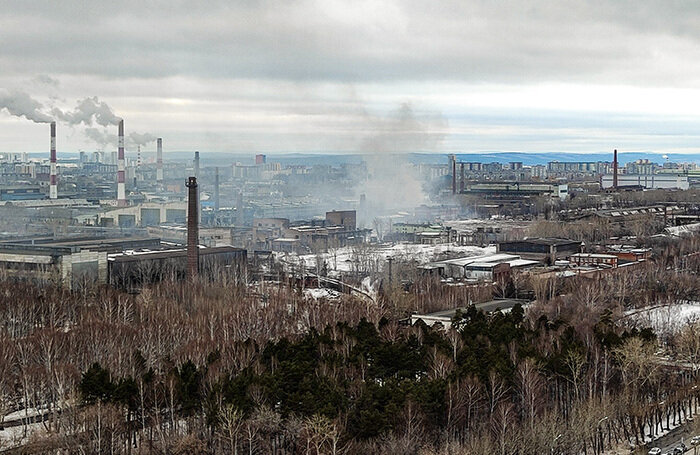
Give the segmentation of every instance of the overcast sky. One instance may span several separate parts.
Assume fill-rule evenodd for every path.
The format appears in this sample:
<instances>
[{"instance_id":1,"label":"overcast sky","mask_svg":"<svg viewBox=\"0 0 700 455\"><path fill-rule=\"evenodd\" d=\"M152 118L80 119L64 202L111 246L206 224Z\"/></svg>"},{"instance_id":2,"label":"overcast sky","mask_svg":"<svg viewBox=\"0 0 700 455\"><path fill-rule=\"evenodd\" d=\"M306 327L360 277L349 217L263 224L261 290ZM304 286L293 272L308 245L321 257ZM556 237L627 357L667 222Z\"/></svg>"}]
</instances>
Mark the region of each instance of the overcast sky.
<instances>
[{"instance_id":1,"label":"overcast sky","mask_svg":"<svg viewBox=\"0 0 700 455\"><path fill-rule=\"evenodd\" d=\"M166 149L245 152L341 152L398 151L467 152L491 150L600 152L609 150L679 152L697 151L700 143L700 3L693 1L653 0L521 1L466 0L444 1L338 1L334 0L272 1L28 1L0 1L0 89L29 93L48 113L53 106L70 111L81 98L97 96L125 120L126 131L163 136ZM1 112L0 117L0 151L40 151L48 148L48 127ZM96 144L85 137L85 124L72 127L59 123L59 150L95 149Z\"/></svg>"}]
</instances>

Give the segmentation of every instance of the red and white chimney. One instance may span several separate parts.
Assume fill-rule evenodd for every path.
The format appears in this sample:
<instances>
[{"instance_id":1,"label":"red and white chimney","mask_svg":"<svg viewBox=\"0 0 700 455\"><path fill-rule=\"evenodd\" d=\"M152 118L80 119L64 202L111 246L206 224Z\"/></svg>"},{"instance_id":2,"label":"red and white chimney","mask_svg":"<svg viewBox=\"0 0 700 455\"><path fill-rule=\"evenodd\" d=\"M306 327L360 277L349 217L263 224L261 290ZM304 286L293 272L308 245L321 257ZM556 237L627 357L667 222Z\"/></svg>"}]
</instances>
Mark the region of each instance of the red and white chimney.
<instances>
[{"instance_id":1,"label":"red and white chimney","mask_svg":"<svg viewBox=\"0 0 700 455\"><path fill-rule=\"evenodd\" d=\"M50 155L50 184L49 199L57 199L57 165L56 142L56 122L51 122L50 127L51 132Z\"/></svg>"},{"instance_id":2,"label":"red and white chimney","mask_svg":"<svg viewBox=\"0 0 700 455\"><path fill-rule=\"evenodd\" d=\"M162 152L162 138L157 138L157 172L156 179L158 184L162 186L163 180L163 161Z\"/></svg>"},{"instance_id":3,"label":"red and white chimney","mask_svg":"<svg viewBox=\"0 0 700 455\"><path fill-rule=\"evenodd\" d=\"M118 206L122 207L127 205L125 189L125 166L124 143L124 122L123 119L119 121L118 128L118 158L117 181L117 202Z\"/></svg>"}]
</instances>

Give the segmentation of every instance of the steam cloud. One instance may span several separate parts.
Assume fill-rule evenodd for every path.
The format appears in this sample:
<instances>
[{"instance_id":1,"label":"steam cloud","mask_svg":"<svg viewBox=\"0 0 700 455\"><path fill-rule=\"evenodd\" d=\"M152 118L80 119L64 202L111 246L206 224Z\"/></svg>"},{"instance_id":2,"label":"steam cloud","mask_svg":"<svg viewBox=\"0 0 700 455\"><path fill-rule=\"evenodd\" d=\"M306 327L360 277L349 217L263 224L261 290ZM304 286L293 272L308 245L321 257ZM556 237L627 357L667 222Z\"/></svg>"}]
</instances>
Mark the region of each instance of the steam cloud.
<instances>
[{"instance_id":1,"label":"steam cloud","mask_svg":"<svg viewBox=\"0 0 700 455\"><path fill-rule=\"evenodd\" d=\"M156 140L156 137L147 132L142 134L138 133L130 133L129 138L130 142L136 145L146 145Z\"/></svg>"},{"instance_id":2,"label":"steam cloud","mask_svg":"<svg viewBox=\"0 0 700 455\"><path fill-rule=\"evenodd\" d=\"M52 114L58 119L72 125L84 124L88 126L93 126L93 121L102 126L117 125L122 118L115 115L113 111L109 105L103 101L100 101L97 96L93 97L88 97L79 101L75 109L71 112L65 112L58 108L52 109Z\"/></svg>"},{"instance_id":3,"label":"steam cloud","mask_svg":"<svg viewBox=\"0 0 700 455\"><path fill-rule=\"evenodd\" d=\"M41 111L43 105L24 92L0 89L0 110L5 110L14 116L20 117L24 117L36 123L49 123L53 120L50 116Z\"/></svg>"}]
</instances>

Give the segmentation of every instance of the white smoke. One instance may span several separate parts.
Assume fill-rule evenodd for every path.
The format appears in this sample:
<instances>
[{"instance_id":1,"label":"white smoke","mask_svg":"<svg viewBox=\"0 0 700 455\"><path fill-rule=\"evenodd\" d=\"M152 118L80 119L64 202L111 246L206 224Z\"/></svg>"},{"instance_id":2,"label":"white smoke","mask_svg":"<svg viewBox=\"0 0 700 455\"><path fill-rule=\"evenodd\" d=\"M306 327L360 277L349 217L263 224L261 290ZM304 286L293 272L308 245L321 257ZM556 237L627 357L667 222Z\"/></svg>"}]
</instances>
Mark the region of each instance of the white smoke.
<instances>
[{"instance_id":1,"label":"white smoke","mask_svg":"<svg viewBox=\"0 0 700 455\"><path fill-rule=\"evenodd\" d=\"M366 195L366 212L361 223L368 228L376 217L400 210L410 210L430 201L422 186L423 182L418 173L416 168L407 158L408 153L429 153L438 152L447 130L447 120L440 114L417 116L410 103L404 103L386 117L366 116L371 133L362 140L361 146L367 168L367 180L360 183L357 193Z\"/></svg>"},{"instance_id":2,"label":"white smoke","mask_svg":"<svg viewBox=\"0 0 700 455\"><path fill-rule=\"evenodd\" d=\"M118 137L116 134L110 133L107 128L101 128L89 127L84 129L86 137L101 146L105 146L109 145L118 146ZM126 140L126 146L131 147L141 145L146 145L156 140L156 137L148 133L135 133L130 133Z\"/></svg>"},{"instance_id":3,"label":"white smoke","mask_svg":"<svg viewBox=\"0 0 700 455\"><path fill-rule=\"evenodd\" d=\"M129 141L135 145L146 145L153 142L158 138L149 133L129 133Z\"/></svg>"},{"instance_id":4,"label":"white smoke","mask_svg":"<svg viewBox=\"0 0 700 455\"><path fill-rule=\"evenodd\" d=\"M24 92L13 90L0 89L0 110L5 110L11 115L19 117L23 117L36 123L50 123L53 119L42 111L43 105Z\"/></svg>"},{"instance_id":5,"label":"white smoke","mask_svg":"<svg viewBox=\"0 0 700 455\"><path fill-rule=\"evenodd\" d=\"M106 129L102 129L91 127L85 128L85 133L86 137L101 146L113 145L116 146L118 145L118 136L115 134L108 133Z\"/></svg>"},{"instance_id":6,"label":"white smoke","mask_svg":"<svg viewBox=\"0 0 700 455\"><path fill-rule=\"evenodd\" d=\"M103 101L100 101L97 96L92 97L88 97L78 101L76 108L72 111L64 111L58 108L52 108L52 114L58 119L72 125L84 124L88 126L92 126L94 122L102 126L108 126L118 124L121 118L115 115L111 107Z\"/></svg>"}]
</instances>

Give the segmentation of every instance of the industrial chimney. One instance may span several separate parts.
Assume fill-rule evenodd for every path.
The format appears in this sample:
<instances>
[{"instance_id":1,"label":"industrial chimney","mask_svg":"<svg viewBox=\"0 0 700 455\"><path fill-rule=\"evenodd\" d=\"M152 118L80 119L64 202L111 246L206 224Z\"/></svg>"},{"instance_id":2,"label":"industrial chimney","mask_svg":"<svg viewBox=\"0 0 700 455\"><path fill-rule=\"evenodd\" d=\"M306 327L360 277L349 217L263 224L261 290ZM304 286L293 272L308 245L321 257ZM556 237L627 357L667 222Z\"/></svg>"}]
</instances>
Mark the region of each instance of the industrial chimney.
<instances>
[{"instance_id":1,"label":"industrial chimney","mask_svg":"<svg viewBox=\"0 0 700 455\"><path fill-rule=\"evenodd\" d=\"M163 184L163 171L162 148L162 138L157 138L157 170L156 179L158 184L161 185Z\"/></svg>"},{"instance_id":2,"label":"industrial chimney","mask_svg":"<svg viewBox=\"0 0 700 455\"><path fill-rule=\"evenodd\" d=\"M215 178L214 199L214 206L215 212L218 212L220 208L220 201L219 180L219 167L215 167Z\"/></svg>"},{"instance_id":3,"label":"industrial chimney","mask_svg":"<svg viewBox=\"0 0 700 455\"><path fill-rule=\"evenodd\" d=\"M118 159L117 182L117 202L118 206L123 207L127 205L125 187L125 167L124 144L124 122L123 119L119 121L118 128Z\"/></svg>"},{"instance_id":4,"label":"industrial chimney","mask_svg":"<svg viewBox=\"0 0 700 455\"><path fill-rule=\"evenodd\" d=\"M615 148L614 152L613 167L613 181L612 185L614 189L618 189L618 160L617 151Z\"/></svg>"},{"instance_id":5,"label":"industrial chimney","mask_svg":"<svg viewBox=\"0 0 700 455\"><path fill-rule=\"evenodd\" d=\"M195 151L194 161L193 165L194 169L194 175L197 180L201 179L200 178L200 158L199 151ZM202 221L201 220L201 207L199 207L198 218L198 222ZM197 198L198 196L198 189L197 191Z\"/></svg>"},{"instance_id":6,"label":"industrial chimney","mask_svg":"<svg viewBox=\"0 0 700 455\"><path fill-rule=\"evenodd\" d=\"M454 154L450 154L452 155L449 155L450 167L449 172L451 172L452 182L452 194L456 194L456 157Z\"/></svg>"},{"instance_id":7,"label":"industrial chimney","mask_svg":"<svg viewBox=\"0 0 700 455\"><path fill-rule=\"evenodd\" d=\"M198 187L196 177L190 177L186 183L188 190L187 232L187 275L189 279L193 279L197 276L199 271L198 230L199 225L198 220Z\"/></svg>"},{"instance_id":8,"label":"industrial chimney","mask_svg":"<svg viewBox=\"0 0 700 455\"><path fill-rule=\"evenodd\" d=\"M57 199L57 165L56 142L56 122L51 122L50 127L51 134L50 153L50 184L49 199Z\"/></svg>"}]
</instances>

